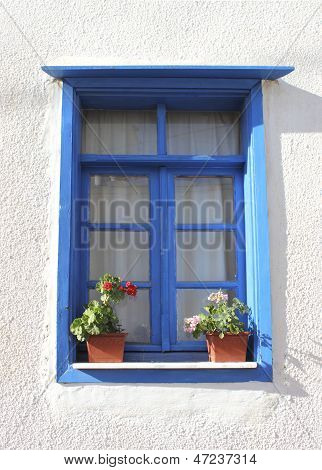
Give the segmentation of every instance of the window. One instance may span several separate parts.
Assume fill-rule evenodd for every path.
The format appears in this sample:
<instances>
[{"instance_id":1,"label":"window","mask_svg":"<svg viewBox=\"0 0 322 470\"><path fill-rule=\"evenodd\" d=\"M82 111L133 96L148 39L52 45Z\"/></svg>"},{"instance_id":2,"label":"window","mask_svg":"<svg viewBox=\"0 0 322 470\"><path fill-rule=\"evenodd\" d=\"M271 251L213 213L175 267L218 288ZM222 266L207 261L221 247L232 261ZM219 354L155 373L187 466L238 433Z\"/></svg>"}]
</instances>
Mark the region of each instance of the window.
<instances>
[{"instance_id":1,"label":"window","mask_svg":"<svg viewBox=\"0 0 322 470\"><path fill-rule=\"evenodd\" d=\"M63 96L58 297L57 366L58 380L62 382L198 382L271 380L269 257L261 89L262 68L230 68L229 72L219 68L118 68L76 68L44 67L49 74L64 79ZM71 317L82 314L82 306L96 297L95 285L99 277L106 271L121 275L135 282L140 289L136 302L120 304L118 313L128 333L125 360L130 362L179 363L174 370L166 367L149 369L138 366L131 370L78 369L74 362L86 362L85 352L68 334ZM183 364L207 360L205 341L195 340L183 331L183 318L200 310L210 292L220 288L244 300L252 307L251 326L255 334L248 353L251 369L228 369L218 370L187 368ZM275 69L275 78L291 71L282 67Z\"/></svg>"},{"instance_id":2,"label":"window","mask_svg":"<svg viewBox=\"0 0 322 470\"><path fill-rule=\"evenodd\" d=\"M211 291L222 288L230 294L245 298L244 234L243 221L242 170L234 168L207 167L183 168L167 159L168 151L174 157L211 154L225 151L224 155L238 154L240 137L239 112L173 111L157 102L152 110L86 110L82 112L82 154L91 153L110 155L110 161L95 165L82 165L81 222L78 226L82 239L80 263L84 276L80 283L81 306L100 295L94 290L99 277L106 271L120 275L124 279L131 279L140 288L136 301L128 299L115 308L127 333L125 361L172 361L207 360L206 340L197 341L190 335L183 332L183 319L199 311ZM150 155L150 160L138 168L135 158L122 167L123 156L138 155ZM157 154L157 134L165 144L165 157ZM86 361L86 348L78 346L77 360ZM162 159L157 164L153 162L156 154ZM239 222L237 209L241 215Z\"/></svg>"}]
</instances>

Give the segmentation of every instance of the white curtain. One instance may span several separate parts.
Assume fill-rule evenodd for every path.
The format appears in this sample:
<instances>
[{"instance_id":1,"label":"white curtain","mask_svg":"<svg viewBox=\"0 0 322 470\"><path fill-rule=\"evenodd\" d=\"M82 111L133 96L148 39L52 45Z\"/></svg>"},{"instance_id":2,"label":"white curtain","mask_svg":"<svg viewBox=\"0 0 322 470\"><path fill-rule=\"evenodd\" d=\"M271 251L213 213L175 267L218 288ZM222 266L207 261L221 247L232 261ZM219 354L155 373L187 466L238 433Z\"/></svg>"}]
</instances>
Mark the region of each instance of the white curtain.
<instances>
[{"instance_id":1,"label":"white curtain","mask_svg":"<svg viewBox=\"0 0 322 470\"><path fill-rule=\"evenodd\" d=\"M111 231L93 231L90 235L90 280L98 280L104 273L108 272L112 274L120 276L123 280L140 281L144 282L149 281L150 276L149 271L149 233L145 231L138 232L123 230Z\"/></svg>"},{"instance_id":2,"label":"white curtain","mask_svg":"<svg viewBox=\"0 0 322 470\"><path fill-rule=\"evenodd\" d=\"M144 223L149 222L149 204L150 200L149 193L149 180L147 176L119 175L114 175L98 174L90 177L90 222L95 223Z\"/></svg>"},{"instance_id":3,"label":"white curtain","mask_svg":"<svg viewBox=\"0 0 322 470\"><path fill-rule=\"evenodd\" d=\"M239 136L239 113L235 112L203 112L169 111L167 114L167 153L170 155L228 155L239 154L240 149Z\"/></svg>"},{"instance_id":4,"label":"white curtain","mask_svg":"<svg viewBox=\"0 0 322 470\"><path fill-rule=\"evenodd\" d=\"M156 130L156 115L155 111L141 110L137 111L107 110L84 110L83 115L82 138L82 153L117 155L135 154L142 155L156 154L157 143Z\"/></svg>"},{"instance_id":5,"label":"white curtain","mask_svg":"<svg viewBox=\"0 0 322 470\"><path fill-rule=\"evenodd\" d=\"M198 231L177 231L177 280L182 281L218 281L233 280L235 273L235 255L232 232L214 231ZM177 177L175 185L176 203L176 223L181 224L208 224L233 223L233 187L232 178L222 177L198 177Z\"/></svg>"},{"instance_id":6,"label":"white curtain","mask_svg":"<svg viewBox=\"0 0 322 470\"><path fill-rule=\"evenodd\" d=\"M83 110L82 152L97 154L125 154L152 155L157 153L157 137L156 112L147 110L132 110L128 111L116 110ZM239 112L213 112L167 111L167 151L169 155L227 155L238 154L240 150Z\"/></svg>"},{"instance_id":7,"label":"white curtain","mask_svg":"<svg viewBox=\"0 0 322 470\"><path fill-rule=\"evenodd\" d=\"M230 232L216 231L177 231L177 281L194 282L218 281L235 280L235 252L233 243L231 239L232 236Z\"/></svg>"}]
</instances>

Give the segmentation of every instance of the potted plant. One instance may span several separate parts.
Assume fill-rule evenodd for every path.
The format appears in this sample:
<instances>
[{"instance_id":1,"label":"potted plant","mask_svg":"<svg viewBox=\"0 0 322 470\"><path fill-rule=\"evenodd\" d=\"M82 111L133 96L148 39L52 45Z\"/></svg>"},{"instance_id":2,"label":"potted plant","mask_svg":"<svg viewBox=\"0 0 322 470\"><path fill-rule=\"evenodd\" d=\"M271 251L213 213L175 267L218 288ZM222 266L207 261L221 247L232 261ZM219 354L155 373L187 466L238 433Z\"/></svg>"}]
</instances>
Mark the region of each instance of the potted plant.
<instances>
[{"instance_id":1,"label":"potted plant","mask_svg":"<svg viewBox=\"0 0 322 470\"><path fill-rule=\"evenodd\" d=\"M249 331L245 331L245 324L238 319L237 312L248 314L250 310L246 305L236 298L233 299L230 306L228 302L228 295L220 290L218 292L209 294L208 300L211 302L203 308L209 313L206 315L201 313L190 318L186 318L184 322L184 331L192 334L194 338L198 339L200 335L205 334L207 343L209 361L214 362L244 362L246 358L247 347Z\"/></svg>"},{"instance_id":2,"label":"potted plant","mask_svg":"<svg viewBox=\"0 0 322 470\"><path fill-rule=\"evenodd\" d=\"M123 362L125 341L127 334L122 328L114 309L114 305L118 304L126 295L135 297L137 293L137 287L129 281L122 285L121 278L107 273L102 276L96 286L96 290L101 293L101 302L93 300L89 303L81 317L74 319L70 327L71 333L75 335L80 342L86 341L88 353L89 362Z\"/></svg>"}]
</instances>

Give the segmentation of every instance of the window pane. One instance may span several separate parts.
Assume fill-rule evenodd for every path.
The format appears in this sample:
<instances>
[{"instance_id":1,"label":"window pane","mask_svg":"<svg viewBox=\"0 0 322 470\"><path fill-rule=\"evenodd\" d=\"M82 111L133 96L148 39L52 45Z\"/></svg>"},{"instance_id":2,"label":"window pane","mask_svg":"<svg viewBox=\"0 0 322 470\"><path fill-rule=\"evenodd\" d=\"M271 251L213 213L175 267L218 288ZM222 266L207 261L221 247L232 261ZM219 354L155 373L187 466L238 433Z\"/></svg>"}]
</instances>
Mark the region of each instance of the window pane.
<instances>
[{"instance_id":1,"label":"window pane","mask_svg":"<svg viewBox=\"0 0 322 470\"><path fill-rule=\"evenodd\" d=\"M170 155L226 155L239 154L240 147L239 140L239 112L197 112L169 111L167 114L167 153Z\"/></svg>"},{"instance_id":2,"label":"window pane","mask_svg":"<svg viewBox=\"0 0 322 470\"><path fill-rule=\"evenodd\" d=\"M233 179L229 177L192 177L177 177L175 181L176 207L176 222L181 224L210 223L233 223Z\"/></svg>"},{"instance_id":3,"label":"window pane","mask_svg":"<svg viewBox=\"0 0 322 470\"><path fill-rule=\"evenodd\" d=\"M126 340L127 343L150 343L150 308L149 289L138 289L137 296L138 297L134 298L128 296L119 304L114 307L116 311L123 329L128 333ZM89 292L89 300L100 300L100 294L96 291L91 289Z\"/></svg>"},{"instance_id":4,"label":"window pane","mask_svg":"<svg viewBox=\"0 0 322 470\"><path fill-rule=\"evenodd\" d=\"M177 231L176 237L177 241L177 250L176 254L177 260L177 281L197 282L208 281L217 281L234 280L236 275L235 237L232 231Z\"/></svg>"},{"instance_id":5,"label":"window pane","mask_svg":"<svg viewBox=\"0 0 322 470\"><path fill-rule=\"evenodd\" d=\"M117 231L95 231L90 233L90 280L96 280L106 272L120 276L124 279L136 281L149 281L149 236L148 232L132 232L119 230Z\"/></svg>"},{"instance_id":6,"label":"window pane","mask_svg":"<svg viewBox=\"0 0 322 470\"><path fill-rule=\"evenodd\" d=\"M82 153L107 154L105 155L122 154L136 154L143 155L156 154L157 131L156 130L156 112L143 110L138 111L110 110L83 110L82 138Z\"/></svg>"},{"instance_id":7,"label":"window pane","mask_svg":"<svg viewBox=\"0 0 322 470\"><path fill-rule=\"evenodd\" d=\"M142 176L126 176L104 175L95 175L90 177L90 222L95 223L143 223L149 221L149 181L148 177Z\"/></svg>"},{"instance_id":8,"label":"window pane","mask_svg":"<svg viewBox=\"0 0 322 470\"><path fill-rule=\"evenodd\" d=\"M186 333L184 331L184 319L200 313L208 314L202 309L209 304L208 297L212 292L217 292L218 289L205 290L193 289L178 289L177 292L177 341L190 341L194 340L192 334ZM228 293L230 301L236 295L234 290L224 290L223 291ZM205 336L201 336L198 341L202 341L205 340Z\"/></svg>"}]
</instances>

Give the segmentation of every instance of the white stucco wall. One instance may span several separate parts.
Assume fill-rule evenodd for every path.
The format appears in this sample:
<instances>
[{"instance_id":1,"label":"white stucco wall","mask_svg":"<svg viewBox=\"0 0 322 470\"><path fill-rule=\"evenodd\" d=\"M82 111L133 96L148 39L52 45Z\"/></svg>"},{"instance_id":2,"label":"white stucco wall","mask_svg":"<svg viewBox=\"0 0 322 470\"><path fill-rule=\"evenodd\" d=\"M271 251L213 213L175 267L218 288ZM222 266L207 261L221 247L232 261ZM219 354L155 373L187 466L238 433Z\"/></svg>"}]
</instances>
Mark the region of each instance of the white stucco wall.
<instances>
[{"instance_id":1,"label":"white stucco wall","mask_svg":"<svg viewBox=\"0 0 322 470\"><path fill-rule=\"evenodd\" d=\"M319 447L318 424L319 330L318 209L319 179L318 157L321 108L319 104L318 63L318 1L273 2L235 2L163 0L159 1L71 1L59 0L35 1L5 0L0 7L0 46L1 164L0 168L1 212L0 236L1 250L1 319L0 448L65 448L84 449L107 448L274 448L315 448ZM274 383L167 385L58 385L54 381L59 162L60 84L52 81L40 70L40 64L91 64L294 65L297 70L282 81L264 83L270 237L274 351Z\"/></svg>"}]
</instances>

